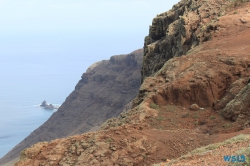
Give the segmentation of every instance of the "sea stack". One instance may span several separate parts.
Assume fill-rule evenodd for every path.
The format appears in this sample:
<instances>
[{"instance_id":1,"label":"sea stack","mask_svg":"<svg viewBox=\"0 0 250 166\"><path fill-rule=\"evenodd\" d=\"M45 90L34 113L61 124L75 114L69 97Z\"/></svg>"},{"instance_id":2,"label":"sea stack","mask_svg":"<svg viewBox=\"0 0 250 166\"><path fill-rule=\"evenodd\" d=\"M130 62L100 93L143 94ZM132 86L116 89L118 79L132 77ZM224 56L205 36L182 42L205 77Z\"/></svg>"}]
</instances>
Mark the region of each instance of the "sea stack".
<instances>
[{"instance_id":1,"label":"sea stack","mask_svg":"<svg viewBox=\"0 0 250 166\"><path fill-rule=\"evenodd\" d=\"M50 104L47 103L45 99L40 106L47 110L52 110L56 109L54 105Z\"/></svg>"}]
</instances>

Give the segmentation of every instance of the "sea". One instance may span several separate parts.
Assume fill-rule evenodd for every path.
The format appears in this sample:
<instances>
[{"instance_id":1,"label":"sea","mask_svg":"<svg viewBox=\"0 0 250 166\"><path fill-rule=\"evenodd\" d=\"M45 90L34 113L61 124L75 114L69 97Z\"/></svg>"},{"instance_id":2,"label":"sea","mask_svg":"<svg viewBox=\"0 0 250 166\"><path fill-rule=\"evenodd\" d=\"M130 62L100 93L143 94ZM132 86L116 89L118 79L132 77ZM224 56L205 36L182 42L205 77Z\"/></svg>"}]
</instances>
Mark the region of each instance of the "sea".
<instances>
[{"instance_id":1,"label":"sea","mask_svg":"<svg viewBox=\"0 0 250 166\"><path fill-rule=\"evenodd\" d=\"M9 151L33 131L45 122L56 110L48 110L42 109L39 105L45 100L49 103L56 105L61 105L69 94L73 91L75 86L80 79L84 69L79 67L79 62L65 58L61 60L52 57L48 59L43 59L43 57L36 56L36 58L31 58L24 56L1 56L0 65L0 158L4 156Z\"/></svg>"},{"instance_id":2,"label":"sea","mask_svg":"<svg viewBox=\"0 0 250 166\"><path fill-rule=\"evenodd\" d=\"M87 57L83 46L77 46L73 42L70 44L71 40L66 43L56 40L58 42L51 42L51 38L41 42L41 38L37 39L31 37L30 41L27 36L25 42L21 36L18 40L6 40L0 43L0 158L13 148L33 131L45 122L57 110L47 110L43 109L39 106L45 99L49 104L61 105L69 94L73 91L75 86L81 78L82 73L84 73L89 66L97 60L94 58Z\"/></svg>"}]
</instances>

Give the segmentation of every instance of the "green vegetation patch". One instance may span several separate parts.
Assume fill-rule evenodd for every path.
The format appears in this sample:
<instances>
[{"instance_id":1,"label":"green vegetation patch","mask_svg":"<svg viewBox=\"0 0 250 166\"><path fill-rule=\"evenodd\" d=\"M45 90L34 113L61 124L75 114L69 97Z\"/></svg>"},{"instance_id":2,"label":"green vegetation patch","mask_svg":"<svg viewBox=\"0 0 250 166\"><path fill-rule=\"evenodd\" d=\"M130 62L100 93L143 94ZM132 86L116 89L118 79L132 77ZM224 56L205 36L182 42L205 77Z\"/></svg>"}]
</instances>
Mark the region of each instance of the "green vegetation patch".
<instances>
[{"instance_id":1,"label":"green vegetation patch","mask_svg":"<svg viewBox=\"0 0 250 166\"><path fill-rule=\"evenodd\" d=\"M112 138L107 138L107 142L110 143L113 141Z\"/></svg>"},{"instance_id":2,"label":"green vegetation patch","mask_svg":"<svg viewBox=\"0 0 250 166\"><path fill-rule=\"evenodd\" d=\"M211 115L210 118L211 120L215 119L215 116Z\"/></svg>"},{"instance_id":3,"label":"green vegetation patch","mask_svg":"<svg viewBox=\"0 0 250 166\"><path fill-rule=\"evenodd\" d=\"M164 117L162 116L158 116L157 119L159 121L163 121L164 119Z\"/></svg>"},{"instance_id":4,"label":"green vegetation patch","mask_svg":"<svg viewBox=\"0 0 250 166\"><path fill-rule=\"evenodd\" d=\"M158 105L154 103L150 103L150 108L152 108L156 110L160 109L159 108L159 106Z\"/></svg>"},{"instance_id":5,"label":"green vegetation patch","mask_svg":"<svg viewBox=\"0 0 250 166\"><path fill-rule=\"evenodd\" d=\"M234 6L238 6L243 3L248 2L250 2L250 0L231 0L231 5Z\"/></svg>"},{"instance_id":6,"label":"green vegetation patch","mask_svg":"<svg viewBox=\"0 0 250 166\"><path fill-rule=\"evenodd\" d=\"M188 113L186 113L182 115L181 118L185 118L189 117L190 114Z\"/></svg>"}]
</instances>

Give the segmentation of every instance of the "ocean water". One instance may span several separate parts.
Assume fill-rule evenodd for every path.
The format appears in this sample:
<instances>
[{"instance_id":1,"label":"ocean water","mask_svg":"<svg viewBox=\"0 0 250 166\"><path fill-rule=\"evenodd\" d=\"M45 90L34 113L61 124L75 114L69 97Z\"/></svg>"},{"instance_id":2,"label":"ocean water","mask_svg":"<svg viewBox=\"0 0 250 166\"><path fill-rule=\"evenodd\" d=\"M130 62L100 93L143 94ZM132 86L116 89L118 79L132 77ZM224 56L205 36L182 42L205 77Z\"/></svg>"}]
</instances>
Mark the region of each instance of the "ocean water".
<instances>
[{"instance_id":1,"label":"ocean water","mask_svg":"<svg viewBox=\"0 0 250 166\"><path fill-rule=\"evenodd\" d=\"M74 88L81 76L87 66L84 62L84 60L79 57L79 59L64 58L60 59L51 55L51 57L45 60L43 56L38 55L32 58L27 55L10 55L8 56L0 55L0 158L4 156L9 151L33 131L45 122L56 110L53 111L49 110L45 110L39 107L43 100L45 100L49 103L60 105L64 102L66 98L74 89Z\"/></svg>"}]
</instances>

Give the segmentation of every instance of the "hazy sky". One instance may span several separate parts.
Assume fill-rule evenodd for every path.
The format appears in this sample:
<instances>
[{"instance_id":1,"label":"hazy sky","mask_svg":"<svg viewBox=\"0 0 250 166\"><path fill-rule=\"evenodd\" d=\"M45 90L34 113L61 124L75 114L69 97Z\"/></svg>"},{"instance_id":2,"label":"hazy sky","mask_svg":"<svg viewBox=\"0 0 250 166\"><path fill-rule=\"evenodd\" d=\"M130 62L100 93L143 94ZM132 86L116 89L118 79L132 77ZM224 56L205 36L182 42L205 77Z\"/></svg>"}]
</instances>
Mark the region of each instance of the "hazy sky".
<instances>
[{"instance_id":1,"label":"hazy sky","mask_svg":"<svg viewBox=\"0 0 250 166\"><path fill-rule=\"evenodd\" d=\"M0 59L0 65L6 61L21 60L32 63L38 60L47 59L56 60L60 65L60 60L74 59L78 62L82 62L80 66L74 65L79 76L85 71L88 66L97 61L107 59L113 55L130 53L136 49L143 47L144 38L148 33L153 18L158 14L166 11L179 1L155 0L103 0L0 0Z\"/></svg>"},{"instance_id":2,"label":"hazy sky","mask_svg":"<svg viewBox=\"0 0 250 166\"><path fill-rule=\"evenodd\" d=\"M92 32L97 31L95 34L103 33L107 30L113 29L116 32L123 30L130 31L130 30L147 29L147 27L151 22L152 18L158 14L166 11L170 9L172 5L178 2L177 0L168 1L164 0L128 0L124 1L120 0L66 0L12 0L0 0L0 16L1 26L0 30L1 34L36 33L34 34L51 33L62 33L75 31L79 32L88 31Z\"/></svg>"},{"instance_id":3,"label":"hazy sky","mask_svg":"<svg viewBox=\"0 0 250 166\"><path fill-rule=\"evenodd\" d=\"M143 39L148 34L148 30L153 18L158 14L166 11L173 7L171 6L179 1L175 0L170 1L164 0L118 0L21 0L0 0L0 45L2 51L8 48L16 49L20 52L30 49L42 50L46 49L45 53L58 52L53 49L60 49L69 51L74 49L73 54L85 56L84 51L91 52L97 51L98 56L106 58L113 54L128 53L143 46ZM98 46L106 52L101 55L100 49L92 50Z\"/></svg>"}]
</instances>

